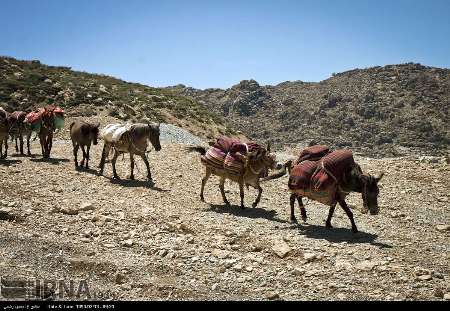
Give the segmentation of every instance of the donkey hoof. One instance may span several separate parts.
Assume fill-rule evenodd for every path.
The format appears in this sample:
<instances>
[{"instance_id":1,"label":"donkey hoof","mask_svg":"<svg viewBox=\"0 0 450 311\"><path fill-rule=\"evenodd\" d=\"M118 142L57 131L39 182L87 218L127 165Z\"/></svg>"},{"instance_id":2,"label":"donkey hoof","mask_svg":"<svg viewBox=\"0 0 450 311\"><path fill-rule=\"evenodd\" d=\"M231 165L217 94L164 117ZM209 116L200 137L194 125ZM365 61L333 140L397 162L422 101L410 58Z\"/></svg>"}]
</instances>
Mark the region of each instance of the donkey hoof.
<instances>
[{"instance_id":1,"label":"donkey hoof","mask_svg":"<svg viewBox=\"0 0 450 311\"><path fill-rule=\"evenodd\" d=\"M290 220L291 223L296 224L298 223L297 219L295 217L291 217Z\"/></svg>"},{"instance_id":2,"label":"donkey hoof","mask_svg":"<svg viewBox=\"0 0 450 311\"><path fill-rule=\"evenodd\" d=\"M135 179L134 175L130 175L129 178L130 180L134 180Z\"/></svg>"},{"instance_id":3,"label":"donkey hoof","mask_svg":"<svg viewBox=\"0 0 450 311\"><path fill-rule=\"evenodd\" d=\"M245 206L243 205L240 206L241 209L245 209Z\"/></svg>"},{"instance_id":4,"label":"donkey hoof","mask_svg":"<svg viewBox=\"0 0 450 311\"><path fill-rule=\"evenodd\" d=\"M113 179L120 180L120 177L118 175L114 175L113 178Z\"/></svg>"},{"instance_id":5,"label":"donkey hoof","mask_svg":"<svg viewBox=\"0 0 450 311\"><path fill-rule=\"evenodd\" d=\"M258 204L258 202L257 204L256 202L252 204L252 208L256 208Z\"/></svg>"},{"instance_id":6,"label":"donkey hoof","mask_svg":"<svg viewBox=\"0 0 450 311\"><path fill-rule=\"evenodd\" d=\"M307 221L307 217L302 217L302 220L305 224Z\"/></svg>"},{"instance_id":7,"label":"donkey hoof","mask_svg":"<svg viewBox=\"0 0 450 311\"><path fill-rule=\"evenodd\" d=\"M205 202L205 200L204 196L200 196L200 198L201 202Z\"/></svg>"},{"instance_id":8,"label":"donkey hoof","mask_svg":"<svg viewBox=\"0 0 450 311\"><path fill-rule=\"evenodd\" d=\"M333 227L330 222L326 222L326 228L330 229L334 228Z\"/></svg>"},{"instance_id":9,"label":"donkey hoof","mask_svg":"<svg viewBox=\"0 0 450 311\"><path fill-rule=\"evenodd\" d=\"M354 233L358 233L359 232L357 228L358 227L352 227L352 232Z\"/></svg>"}]
</instances>

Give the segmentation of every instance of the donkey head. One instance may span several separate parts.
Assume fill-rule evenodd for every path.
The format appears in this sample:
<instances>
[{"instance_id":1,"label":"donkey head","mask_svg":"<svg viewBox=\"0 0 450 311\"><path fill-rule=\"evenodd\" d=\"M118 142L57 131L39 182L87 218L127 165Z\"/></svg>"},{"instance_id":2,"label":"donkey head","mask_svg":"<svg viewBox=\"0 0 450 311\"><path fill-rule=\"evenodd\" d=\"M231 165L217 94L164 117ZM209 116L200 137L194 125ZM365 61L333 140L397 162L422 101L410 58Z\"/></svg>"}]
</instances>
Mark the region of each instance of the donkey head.
<instances>
[{"instance_id":1,"label":"donkey head","mask_svg":"<svg viewBox=\"0 0 450 311\"><path fill-rule=\"evenodd\" d=\"M149 135L148 137L151 143L157 152L161 150L160 137L160 123L159 123L155 125L148 124L149 130Z\"/></svg>"},{"instance_id":2,"label":"donkey head","mask_svg":"<svg viewBox=\"0 0 450 311\"><path fill-rule=\"evenodd\" d=\"M364 208L363 212L367 213L368 210L371 215L376 215L379 213L378 200L377 202L379 191L378 183L383 176L383 173L376 177L369 175L361 175L362 189L362 195Z\"/></svg>"},{"instance_id":3,"label":"donkey head","mask_svg":"<svg viewBox=\"0 0 450 311\"><path fill-rule=\"evenodd\" d=\"M98 143L99 129L100 123L95 123L97 124L92 125L90 130L91 138L93 142L94 145L97 145Z\"/></svg>"}]
</instances>

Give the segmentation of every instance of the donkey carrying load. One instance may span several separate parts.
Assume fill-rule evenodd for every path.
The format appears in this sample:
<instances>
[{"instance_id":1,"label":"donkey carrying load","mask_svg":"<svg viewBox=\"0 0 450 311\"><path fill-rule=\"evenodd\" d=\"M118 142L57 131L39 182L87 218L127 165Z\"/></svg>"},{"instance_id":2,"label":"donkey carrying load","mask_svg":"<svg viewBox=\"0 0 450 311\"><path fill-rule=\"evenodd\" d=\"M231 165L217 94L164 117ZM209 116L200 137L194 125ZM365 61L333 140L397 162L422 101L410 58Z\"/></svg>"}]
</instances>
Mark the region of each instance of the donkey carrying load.
<instances>
[{"instance_id":1,"label":"donkey carrying load","mask_svg":"<svg viewBox=\"0 0 450 311\"><path fill-rule=\"evenodd\" d=\"M12 141L15 141L15 146L16 152L20 152L21 155L24 155L24 149L23 151L24 143L23 137L26 136L27 148L27 153L30 157L31 153L30 148L30 142L32 134L32 130L31 126L27 121L27 117L28 113L23 111L14 111L10 116L10 132L9 132ZM19 144L17 143L19 139Z\"/></svg>"},{"instance_id":2,"label":"donkey carrying load","mask_svg":"<svg viewBox=\"0 0 450 311\"><path fill-rule=\"evenodd\" d=\"M203 147L198 146L194 147L187 147L191 151L198 151L201 155L201 161L205 168L205 175L202 181L200 197L201 201L204 201L204 188L208 179L212 174L220 177L219 187L223 200L226 205L230 204L225 195L224 184L227 179L239 184L241 203L241 208L244 209L244 185L248 187L251 186L258 190L258 196L253 204L253 208L257 206L260 200L263 191L259 183L261 172L270 169L274 169L278 167L274 155L270 153L270 143L266 149L254 143L245 144L238 140L225 137L219 137L215 143L210 143L211 147L207 150Z\"/></svg>"},{"instance_id":3,"label":"donkey carrying load","mask_svg":"<svg viewBox=\"0 0 450 311\"><path fill-rule=\"evenodd\" d=\"M49 158L51 153L53 138L53 133L58 129L62 129L64 126L64 110L58 107L51 105L46 106L35 111L28 113L25 117L25 121L26 127L30 132L30 136L33 131L38 133L40 141L42 154L43 158Z\"/></svg>"},{"instance_id":4,"label":"donkey carrying load","mask_svg":"<svg viewBox=\"0 0 450 311\"><path fill-rule=\"evenodd\" d=\"M129 124L125 125L121 124L112 124L108 125L101 131L100 136L104 141L104 144L101 161L99 166L100 170L99 174L103 176L104 167L107 157L111 151L115 151L111 161L114 179L120 179L116 171L116 162L119 155L125 153L129 153L130 155L131 168L130 179L134 181L134 154L139 155L143 160L147 169L147 176L149 181L152 182L152 180L149 163L146 154L149 139L156 151L161 151L160 138L160 124L141 124Z\"/></svg>"},{"instance_id":5,"label":"donkey carrying load","mask_svg":"<svg viewBox=\"0 0 450 311\"><path fill-rule=\"evenodd\" d=\"M286 174L286 169L289 169L289 179L288 186L291 193L290 200L291 214L290 218L292 222L297 222L294 212L295 200L298 201L303 221L307 219L306 211L301 198L306 197L324 204L330 206L328 217L326 223L326 228L332 228L331 221L337 202L342 207L350 220L353 233L359 232L354 221L353 214L345 201L346 196L352 192L357 192L362 194L363 203L364 207L363 212L369 211L371 215L376 215L379 211L377 199L379 192L378 183L384 174L376 177L363 173L359 165L354 162L353 156L351 150L337 150L330 153L328 148L324 146L314 146L304 150L297 160L293 164L291 160L285 164L283 170L277 174L268 177L263 180L269 180L281 177Z\"/></svg>"}]
</instances>

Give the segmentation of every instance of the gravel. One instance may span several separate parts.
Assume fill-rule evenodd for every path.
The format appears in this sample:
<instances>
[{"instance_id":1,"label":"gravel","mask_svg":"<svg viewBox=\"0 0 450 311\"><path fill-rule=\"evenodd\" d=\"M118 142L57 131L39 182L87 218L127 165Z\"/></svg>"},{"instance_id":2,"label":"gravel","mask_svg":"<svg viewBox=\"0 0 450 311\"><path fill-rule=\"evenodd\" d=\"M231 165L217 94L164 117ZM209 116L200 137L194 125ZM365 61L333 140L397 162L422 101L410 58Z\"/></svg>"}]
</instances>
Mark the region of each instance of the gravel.
<instances>
[{"instance_id":1,"label":"gravel","mask_svg":"<svg viewBox=\"0 0 450 311\"><path fill-rule=\"evenodd\" d=\"M163 142L183 144L190 145L207 145L200 137L196 136L185 130L176 126L169 124L161 123L160 128L160 140Z\"/></svg>"}]
</instances>

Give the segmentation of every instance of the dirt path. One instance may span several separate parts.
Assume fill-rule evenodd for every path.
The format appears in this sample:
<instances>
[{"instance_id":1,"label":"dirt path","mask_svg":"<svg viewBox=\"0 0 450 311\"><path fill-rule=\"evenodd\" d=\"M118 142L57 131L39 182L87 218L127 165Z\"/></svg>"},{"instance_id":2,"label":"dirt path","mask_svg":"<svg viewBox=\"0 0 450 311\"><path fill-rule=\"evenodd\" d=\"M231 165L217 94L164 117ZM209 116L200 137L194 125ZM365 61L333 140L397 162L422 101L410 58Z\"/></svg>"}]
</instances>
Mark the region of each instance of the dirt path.
<instances>
[{"instance_id":1,"label":"dirt path","mask_svg":"<svg viewBox=\"0 0 450 311\"><path fill-rule=\"evenodd\" d=\"M383 180L380 198L381 213L378 217L361 214L358 208L362 203L360 196L353 193L349 198L360 233L351 234L349 221L342 210L338 209L333 220L334 230L328 230L323 226L328 209L317 203L308 203L308 224L289 224L288 197L285 178L264 184L263 198L258 208L241 210L237 206L223 207L218 187L218 179L211 178L206 188L206 204L199 201L199 190L203 169L197 154L185 154L181 145L163 145L162 152L150 154L150 162L155 186L151 188L145 180L145 165L138 159L137 181L113 181L109 178L97 176L95 171L76 171L73 166L71 146L67 140L55 143L51 161L42 161L39 155L34 158L13 156L0 164L0 276L15 278L35 278L65 280L87 280L91 295L102 293L118 299L208 299L286 299L316 300L321 299L441 299L450 292L450 231L441 225L450 225L450 177L448 165L422 163L400 159L357 159L363 169L376 172L382 169L388 173ZM228 198L232 204L239 204L238 186L226 184ZM275 245L282 246L286 244L292 249L285 258L278 257L271 248ZM124 179L129 173L129 162L127 156L124 161L119 160L119 175ZM91 167L95 168L101 152L100 145L93 150ZM251 189L246 196L246 205L250 206L257 193ZM33 143L33 152L38 154L39 144ZM111 169L108 163L105 175L111 176Z\"/></svg>"}]
</instances>

